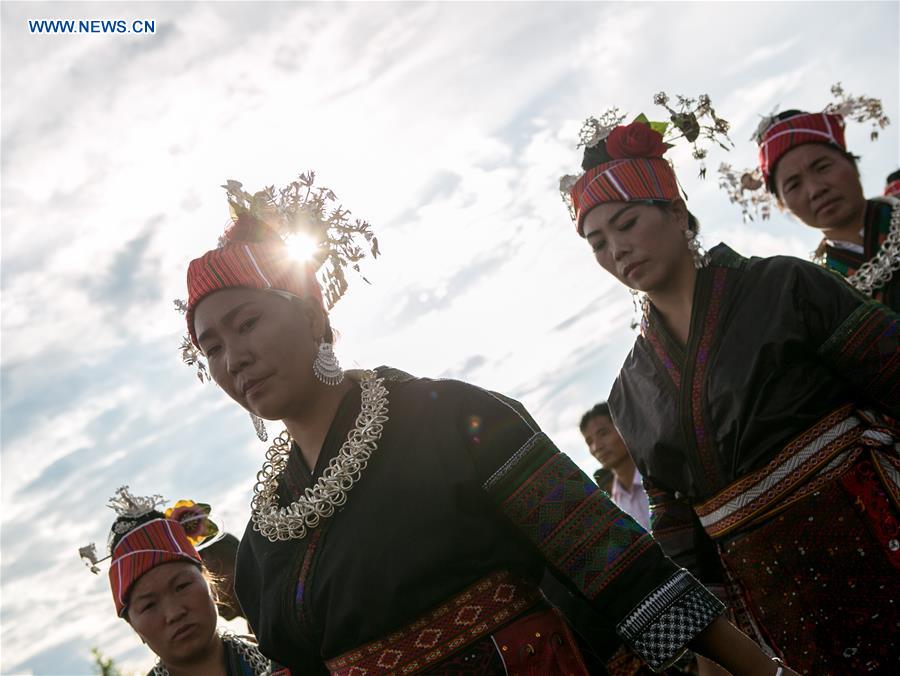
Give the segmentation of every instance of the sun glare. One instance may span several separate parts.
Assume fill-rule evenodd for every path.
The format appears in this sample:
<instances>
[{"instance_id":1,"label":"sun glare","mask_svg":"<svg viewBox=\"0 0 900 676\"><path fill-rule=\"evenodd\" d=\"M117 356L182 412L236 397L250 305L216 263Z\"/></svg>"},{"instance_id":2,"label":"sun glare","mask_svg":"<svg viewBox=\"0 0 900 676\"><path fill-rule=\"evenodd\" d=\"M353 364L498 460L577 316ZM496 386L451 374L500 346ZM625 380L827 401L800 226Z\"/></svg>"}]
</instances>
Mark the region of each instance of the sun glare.
<instances>
[{"instance_id":1,"label":"sun glare","mask_svg":"<svg viewBox=\"0 0 900 676\"><path fill-rule=\"evenodd\" d=\"M289 236L285 243L291 257L299 261L308 261L312 259L316 250L315 242L309 236L299 234Z\"/></svg>"}]
</instances>

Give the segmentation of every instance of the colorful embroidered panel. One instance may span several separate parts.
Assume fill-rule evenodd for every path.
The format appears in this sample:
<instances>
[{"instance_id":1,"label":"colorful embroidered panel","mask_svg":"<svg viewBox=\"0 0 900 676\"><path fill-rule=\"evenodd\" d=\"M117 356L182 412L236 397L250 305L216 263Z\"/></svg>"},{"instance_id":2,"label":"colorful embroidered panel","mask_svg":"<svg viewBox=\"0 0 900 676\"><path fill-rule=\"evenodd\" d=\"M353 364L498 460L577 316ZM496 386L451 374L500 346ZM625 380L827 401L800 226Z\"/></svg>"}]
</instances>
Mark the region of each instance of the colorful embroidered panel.
<instances>
[{"instance_id":1,"label":"colorful embroidered panel","mask_svg":"<svg viewBox=\"0 0 900 676\"><path fill-rule=\"evenodd\" d=\"M632 518L621 512L569 457L559 452L547 436L539 432L485 484L503 511L536 545L548 561L571 580L587 598L593 599L643 552L653 545L653 540Z\"/></svg>"},{"instance_id":2,"label":"colorful embroidered panel","mask_svg":"<svg viewBox=\"0 0 900 676\"><path fill-rule=\"evenodd\" d=\"M867 200L864 223L863 246L864 250L862 254L846 249L825 245L825 266L846 277L852 276L866 260L871 259L880 249L889 234L892 209L889 203L876 199Z\"/></svg>"},{"instance_id":3,"label":"colorful embroidered panel","mask_svg":"<svg viewBox=\"0 0 900 676\"><path fill-rule=\"evenodd\" d=\"M637 571L652 575L666 570L675 571L656 578L665 582L651 591L637 607L626 613L616 630L653 668L676 659L687 642L713 620L723 609L722 605L686 571L680 570L663 558L653 539L632 518L620 511L588 477L542 433L537 433L484 483L485 488L509 519L534 543L545 559L587 599L597 601L600 594L608 590L613 595L634 591L627 576ZM675 577L679 580L678 593L671 592ZM647 586L647 577L642 577L640 584ZM620 579L626 582L619 587L614 586Z\"/></svg>"},{"instance_id":4,"label":"colorful embroidered panel","mask_svg":"<svg viewBox=\"0 0 900 676\"><path fill-rule=\"evenodd\" d=\"M419 673L481 638L487 636L539 601L540 591L516 579L507 571L499 571L485 577L411 624L386 636L328 661L326 665L333 676L347 676L363 674L400 674Z\"/></svg>"},{"instance_id":5,"label":"colorful embroidered panel","mask_svg":"<svg viewBox=\"0 0 900 676\"><path fill-rule=\"evenodd\" d=\"M295 590L295 606L297 619L301 627L311 632L312 625L308 613L307 605L305 604L306 596L305 594L312 563L316 554L321 538L326 528L318 528L311 533L306 550L304 554Z\"/></svg>"},{"instance_id":6,"label":"colorful embroidered panel","mask_svg":"<svg viewBox=\"0 0 900 676\"><path fill-rule=\"evenodd\" d=\"M681 368L674 358L665 347L661 336L651 325L650 321L644 320L642 323L642 335L650 344L660 364L669 375L676 390L680 392L681 382Z\"/></svg>"},{"instance_id":7,"label":"colorful embroidered panel","mask_svg":"<svg viewBox=\"0 0 900 676\"><path fill-rule=\"evenodd\" d=\"M801 674L893 674L900 654L900 635L896 630L896 595L886 591L896 589L898 571L891 559L890 539L897 536L880 533L870 527L891 514L888 499L882 493L867 461L861 461L839 478L798 500L792 502L790 508L722 545L724 563L733 573L754 618L765 631L769 643ZM896 510L890 531L897 532Z\"/></svg>"},{"instance_id":8,"label":"colorful embroidered panel","mask_svg":"<svg viewBox=\"0 0 900 676\"><path fill-rule=\"evenodd\" d=\"M712 498L697 506L695 510L708 534L717 539L764 516L768 517L842 473L858 455L853 450L865 428L854 414L854 408L848 405L834 412L793 440L767 465L733 483Z\"/></svg>"},{"instance_id":9,"label":"colorful embroidered panel","mask_svg":"<svg viewBox=\"0 0 900 676\"><path fill-rule=\"evenodd\" d=\"M819 349L820 357L833 363L836 371L845 375L874 399L882 402L890 414L897 415L900 410L900 321L897 314L876 301L869 301L859 306L834 332Z\"/></svg>"},{"instance_id":10,"label":"colorful embroidered panel","mask_svg":"<svg viewBox=\"0 0 900 676\"><path fill-rule=\"evenodd\" d=\"M704 394L710 354L718 325L728 272L726 268L716 268L713 273L712 288L706 308L706 315L703 324L703 331L693 355L691 382L691 419L693 424L694 438L708 486L715 486L718 482L719 475L716 465L716 450L713 444L711 430L706 417Z\"/></svg>"}]
</instances>

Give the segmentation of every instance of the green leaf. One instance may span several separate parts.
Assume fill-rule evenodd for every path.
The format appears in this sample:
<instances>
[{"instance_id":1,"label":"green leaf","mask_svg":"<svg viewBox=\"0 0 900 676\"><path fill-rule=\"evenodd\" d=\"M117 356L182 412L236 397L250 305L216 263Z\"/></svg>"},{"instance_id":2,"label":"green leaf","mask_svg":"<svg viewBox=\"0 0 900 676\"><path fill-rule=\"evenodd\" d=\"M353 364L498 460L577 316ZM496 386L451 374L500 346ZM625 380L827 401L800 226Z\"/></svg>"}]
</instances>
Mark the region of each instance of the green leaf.
<instances>
[{"instance_id":1,"label":"green leaf","mask_svg":"<svg viewBox=\"0 0 900 676\"><path fill-rule=\"evenodd\" d=\"M654 121L649 123L650 127L664 136L668 127L669 122L662 122Z\"/></svg>"}]
</instances>

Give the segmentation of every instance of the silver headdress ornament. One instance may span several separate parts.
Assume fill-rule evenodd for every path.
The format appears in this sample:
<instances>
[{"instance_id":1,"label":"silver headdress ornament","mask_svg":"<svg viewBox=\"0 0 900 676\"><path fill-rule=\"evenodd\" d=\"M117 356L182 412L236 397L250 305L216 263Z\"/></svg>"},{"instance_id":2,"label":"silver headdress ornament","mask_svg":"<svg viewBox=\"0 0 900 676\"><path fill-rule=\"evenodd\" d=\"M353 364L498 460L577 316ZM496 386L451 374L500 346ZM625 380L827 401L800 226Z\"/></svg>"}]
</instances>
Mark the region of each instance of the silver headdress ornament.
<instances>
[{"instance_id":1,"label":"silver headdress ornament","mask_svg":"<svg viewBox=\"0 0 900 676\"><path fill-rule=\"evenodd\" d=\"M108 547L109 553L106 557L98 558L95 542L79 548L79 555L82 559L86 559L85 565L88 565L92 573L98 574L100 569L97 564L111 557L111 545L114 537L128 532L133 529L137 520L164 504L165 500L161 495L143 496L135 496L129 490L128 486L124 485L118 488L115 493L108 501L107 506L115 511L118 517L111 530L108 541Z\"/></svg>"},{"instance_id":2,"label":"silver headdress ornament","mask_svg":"<svg viewBox=\"0 0 900 676\"><path fill-rule=\"evenodd\" d=\"M140 518L165 503L165 499L161 495L143 496L136 496L131 493L128 486L125 485L118 488L114 496L109 499L107 506L115 511L118 517L133 519Z\"/></svg>"},{"instance_id":3,"label":"silver headdress ornament","mask_svg":"<svg viewBox=\"0 0 900 676\"><path fill-rule=\"evenodd\" d=\"M90 571L95 574L99 574L100 570L97 564L109 557L102 559L98 558L95 543L90 543L87 545L82 547L78 550L80 558L88 560L84 564L88 566Z\"/></svg>"},{"instance_id":4,"label":"silver headdress ornament","mask_svg":"<svg viewBox=\"0 0 900 676\"><path fill-rule=\"evenodd\" d=\"M846 119L861 123L872 120L872 127L869 140L874 141L878 139L880 129L883 129L890 124L890 120L884 113L882 103L879 99L862 96L853 97L846 94L840 82L831 86L831 94L837 98L835 102L828 104L823 112L842 115Z\"/></svg>"},{"instance_id":5,"label":"silver headdress ornament","mask_svg":"<svg viewBox=\"0 0 900 676\"><path fill-rule=\"evenodd\" d=\"M727 134L731 126L728 121L717 116L708 95L702 94L695 98L675 95L674 104L666 92L662 91L653 96L653 102L665 108L669 114L669 122L652 122L642 115L637 118L661 134L665 143L669 145L682 138L693 145L692 157L700 163L699 177L705 178L707 170L704 161L708 155L708 149L700 145L705 141L719 146L727 151L735 146ZM623 123L627 116L615 106L603 112L599 117L587 117L579 131L576 148L593 148L606 139L615 128ZM559 192L574 222L575 214L571 199L571 191L582 174L562 176L559 181Z\"/></svg>"},{"instance_id":6,"label":"silver headdress ornament","mask_svg":"<svg viewBox=\"0 0 900 676\"><path fill-rule=\"evenodd\" d=\"M730 123L723 118L718 117L707 94L701 94L696 99L675 95L675 108L669 105L670 97L664 92L659 92L654 97L654 103L664 107L670 113L671 129L676 129L681 133L665 139L669 144L682 137L693 146L692 158L700 162L699 178L705 178L707 170L704 161L708 155L708 150L700 145L701 139L719 146L727 152L735 146L729 137Z\"/></svg>"},{"instance_id":7,"label":"silver headdress ornament","mask_svg":"<svg viewBox=\"0 0 900 676\"><path fill-rule=\"evenodd\" d=\"M612 130L626 119L626 115L621 113L618 108L614 107L606 110L598 117L591 116L585 119L578 133L578 142L575 148L579 149L583 147L590 148L595 146L608 137ZM567 208L571 218L575 219L574 207L571 201L571 190L581 175L565 175L560 178L559 185L560 196Z\"/></svg>"},{"instance_id":8,"label":"silver headdress ornament","mask_svg":"<svg viewBox=\"0 0 900 676\"><path fill-rule=\"evenodd\" d=\"M621 114L617 106L606 110L599 118L591 116L584 121L579 132L579 142L576 146L576 149L583 147L594 147L601 141L607 138L613 129L624 121L628 116Z\"/></svg>"},{"instance_id":9,"label":"silver headdress ornament","mask_svg":"<svg viewBox=\"0 0 900 676\"><path fill-rule=\"evenodd\" d=\"M344 208L333 191L326 187L315 185L315 172L310 171L301 174L287 186L277 189L273 185L252 194L244 190L241 181L229 180L223 185L234 221L246 214L272 228L286 243L295 237L307 237L315 248L311 260L317 272L327 310L331 310L349 288L344 269L352 268L366 283L370 282L361 273L359 262L369 254L376 259L380 254L378 240L367 221L351 217L351 212ZM197 377L202 382L211 380L202 354L185 334L179 348L184 364L197 369ZM174 303L176 311L187 313L187 302L176 299ZM218 247L225 245L225 237L219 237Z\"/></svg>"},{"instance_id":10,"label":"silver headdress ornament","mask_svg":"<svg viewBox=\"0 0 900 676\"><path fill-rule=\"evenodd\" d=\"M744 170L734 169L730 164L722 163L719 168L719 186L728 194L730 202L738 205L741 209L744 223L751 220L756 216L764 220L769 219L775 200L766 188L762 173L758 167ZM872 120L870 141L878 140L879 131L891 123L884 113L881 101L873 97L847 95L840 82L833 84L830 90L836 100L826 105L822 112L829 114L838 114L849 120L862 123ZM762 116L759 124L751 137L752 141L759 143L768 129L775 123L778 107L776 106L768 115Z\"/></svg>"},{"instance_id":11,"label":"silver headdress ornament","mask_svg":"<svg viewBox=\"0 0 900 676\"><path fill-rule=\"evenodd\" d=\"M760 115L760 121L757 127L754 131L749 140L758 143L762 140L763 136L768 129L776 122L776 118L780 104L776 104L768 115Z\"/></svg>"},{"instance_id":12,"label":"silver headdress ornament","mask_svg":"<svg viewBox=\"0 0 900 676\"><path fill-rule=\"evenodd\" d=\"M774 202L770 193L766 190L761 170L757 167L751 169L739 170L734 169L731 164L721 163L718 171L719 177L718 181L719 187L727 193L731 203L737 204L741 209L744 222L754 220L754 215L764 220L769 219Z\"/></svg>"}]
</instances>

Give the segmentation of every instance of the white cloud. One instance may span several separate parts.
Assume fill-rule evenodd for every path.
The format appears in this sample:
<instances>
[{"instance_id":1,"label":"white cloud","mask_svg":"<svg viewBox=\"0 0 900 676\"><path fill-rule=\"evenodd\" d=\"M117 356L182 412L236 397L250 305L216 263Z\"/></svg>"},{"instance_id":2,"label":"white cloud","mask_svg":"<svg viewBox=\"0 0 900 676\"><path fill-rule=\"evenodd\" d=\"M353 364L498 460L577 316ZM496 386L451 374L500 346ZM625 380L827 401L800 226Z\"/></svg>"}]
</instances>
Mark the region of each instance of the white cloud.
<instances>
[{"instance_id":1,"label":"white cloud","mask_svg":"<svg viewBox=\"0 0 900 676\"><path fill-rule=\"evenodd\" d=\"M174 352L184 326L169 301L184 294L185 263L213 244L228 216L219 186L227 177L242 180L249 189L285 182L309 167L378 232L385 256L363 266L372 286L357 283L333 314L343 361L367 366L388 363L420 375L459 375L522 399L555 440L588 471L593 467L576 427L582 411L605 397L633 339L629 294L596 266L556 194L557 177L578 168L575 134L582 119L610 105L659 117L651 102L654 92L710 94L719 113L734 123L732 165L751 165L756 152L747 140L759 115L776 104L814 108L826 104L831 81L842 80L849 92L883 96L886 111L898 110L897 6L874 3L820 3L808 22L816 41L797 40L795 25L810 5L672 4L527 3L523 4L115 4L117 13L157 19L156 36L28 35L24 20L74 13L85 19L109 11L104 5L3 4L2 316L3 336L3 672L88 667L88 649L95 643L133 668L147 668L152 659L111 611L105 580L85 574L73 552L89 539L102 540L109 521L104 499L123 482L140 491L207 500L231 531L242 531L252 480L264 454L245 415L212 386L199 387ZM815 246L816 234L778 213L767 223L744 224L711 178L701 183L682 153L674 154L708 246L723 238L742 254L806 253ZM873 145L862 128L848 130L851 147L863 155L865 188L872 194L896 163L897 129L894 125Z\"/></svg>"}]
</instances>

